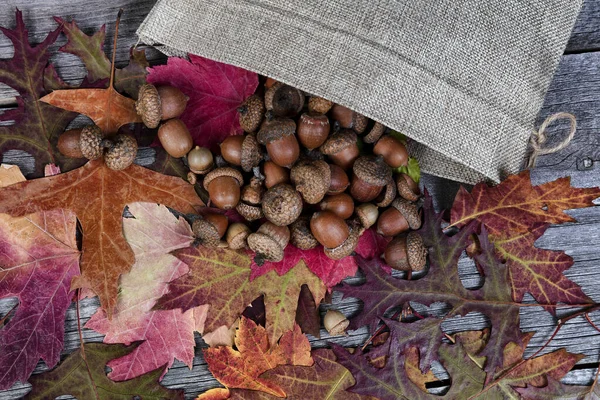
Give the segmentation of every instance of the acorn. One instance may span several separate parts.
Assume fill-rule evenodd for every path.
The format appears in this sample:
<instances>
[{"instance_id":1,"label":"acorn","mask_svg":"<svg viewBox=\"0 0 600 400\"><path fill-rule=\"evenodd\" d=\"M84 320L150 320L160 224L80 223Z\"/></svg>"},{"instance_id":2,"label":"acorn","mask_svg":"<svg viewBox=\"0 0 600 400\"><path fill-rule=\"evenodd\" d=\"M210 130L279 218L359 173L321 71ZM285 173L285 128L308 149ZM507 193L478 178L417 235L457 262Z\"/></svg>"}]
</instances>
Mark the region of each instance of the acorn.
<instances>
[{"instance_id":1,"label":"acorn","mask_svg":"<svg viewBox=\"0 0 600 400\"><path fill-rule=\"evenodd\" d=\"M385 187L385 189L375 200L375 205L379 207L386 207L390 205L397 196L397 188L396 184L392 178Z\"/></svg>"},{"instance_id":2,"label":"acorn","mask_svg":"<svg viewBox=\"0 0 600 400\"><path fill-rule=\"evenodd\" d=\"M408 232L410 233L401 235L393 239L387 246L384 253L384 259L389 266L397 270L406 271L419 271L423 270L426 264L427 250L420 235L415 232Z\"/></svg>"},{"instance_id":3,"label":"acorn","mask_svg":"<svg viewBox=\"0 0 600 400\"><path fill-rule=\"evenodd\" d=\"M330 175L331 171L328 164L324 161L314 161L312 162L302 162L297 164L291 169L290 176L292 182L295 186L296 191L300 193L305 201L309 204L315 204L321 201L329 189L331 176Z\"/></svg>"},{"instance_id":4,"label":"acorn","mask_svg":"<svg viewBox=\"0 0 600 400\"><path fill-rule=\"evenodd\" d=\"M173 118L161 124L158 130L158 139L165 150L171 157L178 158L185 156L193 147L193 140L189 131L184 123L180 120L176 118Z\"/></svg>"},{"instance_id":5,"label":"acorn","mask_svg":"<svg viewBox=\"0 0 600 400\"><path fill-rule=\"evenodd\" d=\"M370 203L365 203L358 205L355 209L355 213L357 217L363 228L368 229L372 226L377 222L379 216L379 212L378 207Z\"/></svg>"},{"instance_id":6,"label":"acorn","mask_svg":"<svg viewBox=\"0 0 600 400\"><path fill-rule=\"evenodd\" d=\"M80 149L84 157L90 160L94 160L102 157L103 153L103 148L102 144L103 136L101 131L99 127L95 125L90 125L84 127L81 132L80 137Z\"/></svg>"},{"instance_id":7,"label":"acorn","mask_svg":"<svg viewBox=\"0 0 600 400\"><path fill-rule=\"evenodd\" d=\"M329 164L331 175L330 187L327 193L328 195L332 195L341 193L345 191L350 184L348 176L344 170L340 166L333 164Z\"/></svg>"},{"instance_id":8,"label":"acorn","mask_svg":"<svg viewBox=\"0 0 600 400\"><path fill-rule=\"evenodd\" d=\"M198 174L203 175L210 171L214 165L214 158L212 153L209 149L204 147L196 146L187 155L187 159L188 165L190 169L194 174Z\"/></svg>"},{"instance_id":9,"label":"acorn","mask_svg":"<svg viewBox=\"0 0 600 400\"><path fill-rule=\"evenodd\" d=\"M313 214L310 223L311 232L318 242L326 248L335 248L341 245L348 237L350 232L348 226L344 220L332 212L330 211L321 211Z\"/></svg>"},{"instance_id":10,"label":"acorn","mask_svg":"<svg viewBox=\"0 0 600 400\"><path fill-rule=\"evenodd\" d=\"M278 165L284 167L291 167L296 161L300 154L300 148L295 135L296 125L292 119L284 118L274 119L264 124L257 135L257 139L259 143L266 146L268 154L271 160Z\"/></svg>"},{"instance_id":11,"label":"acorn","mask_svg":"<svg viewBox=\"0 0 600 400\"><path fill-rule=\"evenodd\" d=\"M339 193L341 194L327 196L320 202L319 206L322 211L330 211L334 213L343 219L347 219L351 217L354 212L354 200L349 194L345 193Z\"/></svg>"},{"instance_id":12,"label":"acorn","mask_svg":"<svg viewBox=\"0 0 600 400\"><path fill-rule=\"evenodd\" d=\"M241 215L248 221L253 221L264 217L261 205L262 198L264 191L262 184L258 178L252 177L249 185L244 186L241 192L241 198L239 203L237 204L236 209L240 215Z\"/></svg>"},{"instance_id":13,"label":"acorn","mask_svg":"<svg viewBox=\"0 0 600 400\"><path fill-rule=\"evenodd\" d=\"M390 135L387 135L380 138L375 145L372 152L377 155L381 155L386 163L393 168L398 168L402 166L406 166L408 163L408 153L404 144L396 138Z\"/></svg>"},{"instance_id":14,"label":"acorn","mask_svg":"<svg viewBox=\"0 0 600 400\"><path fill-rule=\"evenodd\" d=\"M308 217L303 217L301 216L295 221L290 225L290 235L291 233L290 241L294 246L300 249L305 250L311 249L317 246L319 243L311 232L310 227L310 221Z\"/></svg>"},{"instance_id":15,"label":"acorn","mask_svg":"<svg viewBox=\"0 0 600 400\"><path fill-rule=\"evenodd\" d=\"M244 249L247 245L247 238L251 232L248 226L242 223L237 222L230 225L226 233L226 240L228 245L230 249L237 250Z\"/></svg>"},{"instance_id":16,"label":"acorn","mask_svg":"<svg viewBox=\"0 0 600 400\"><path fill-rule=\"evenodd\" d=\"M300 117L297 126L297 133L298 139L303 146L310 150L320 147L326 140L330 132L330 127L329 120L325 114L303 113Z\"/></svg>"},{"instance_id":17,"label":"acorn","mask_svg":"<svg viewBox=\"0 0 600 400\"><path fill-rule=\"evenodd\" d=\"M343 129L330 136L324 144L320 148L321 152L329 157L333 163L341 167L342 169L347 170L352 166L354 162L359 156L359 150L357 144L358 139L355 132L347 129Z\"/></svg>"},{"instance_id":18,"label":"acorn","mask_svg":"<svg viewBox=\"0 0 600 400\"><path fill-rule=\"evenodd\" d=\"M333 248L329 248L325 247L324 252L329 258L335 260L339 260L345 257L349 256L353 253L357 246L360 238L365 229L358 223L352 220L348 226L349 234L347 238L343 243L338 246Z\"/></svg>"},{"instance_id":19,"label":"acorn","mask_svg":"<svg viewBox=\"0 0 600 400\"><path fill-rule=\"evenodd\" d=\"M304 105L305 97L303 93L298 89L288 85L279 85L276 89L274 85L269 91L275 88L272 97L270 107L266 107L272 112L273 116L284 117L295 117L300 113Z\"/></svg>"},{"instance_id":20,"label":"acorn","mask_svg":"<svg viewBox=\"0 0 600 400\"><path fill-rule=\"evenodd\" d=\"M333 105L333 102L318 96L310 96L308 103L308 110L311 112L321 114L326 114L330 110Z\"/></svg>"},{"instance_id":21,"label":"acorn","mask_svg":"<svg viewBox=\"0 0 600 400\"><path fill-rule=\"evenodd\" d=\"M349 320L341 312L337 310L329 309L326 313L323 319L323 324L328 333L332 336L345 335L345 331L349 325Z\"/></svg>"},{"instance_id":22,"label":"acorn","mask_svg":"<svg viewBox=\"0 0 600 400\"><path fill-rule=\"evenodd\" d=\"M263 155L261 147L257 140L256 135L252 134L248 134L242 143L241 156L241 166L244 171L248 172L259 165L263 158Z\"/></svg>"},{"instance_id":23,"label":"acorn","mask_svg":"<svg viewBox=\"0 0 600 400\"><path fill-rule=\"evenodd\" d=\"M240 166L241 164L242 144L245 138L244 135L233 135L225 138L220 144L221 156L229 163L236 166Z\"/></svg>"},{"instance_id":24,"label":"acorn","mask_svg":"<svg viewBox=\"0 0 600 400\"><path fill-rule=\"evenodd\" d=\"M421 225L421 215L416 205L402 198L397 198L392 202L392 206L383 212L379 217L377 224L377 233L378 233L384 236L395 236L409 229L419 229Z\"/></svg>"},{"instance_id":25,"label":"acorn","mask_svg":"<svg viewBox=\"0 0 600 400\"><path fill-rule=\"evenodd\" d=\"M290 180L290 170L286 168L280 166L276 164L272 161L265 161L263 165L263 171L265 178L265 188L269 189L274 186L281 183L288 183Z\"/></svg>"},{"instance_id":26,"label":"acorn","mask_svg":"<svg viewBox=\"0 0 600 400\"><path fill-rule=\"evenodd\" d=\"M179 117L185 110L189 98L177 88L170 86L162 86L156 87L150 84L145 84L140 87L138 94L138 99L135 104L136 111L141 117L144 124L149 128L156 128L159 124L161 120L166 120Z\"/></svg>"},{"instance_id":27,"label":"acorn","mask_svg":"<svg viewBox=\"0 0 600 400\"><path fill-rule=\"evenodd\" d=\"M240 186L244 183L243 178L241 173L235 169L230 167L222 167L213 170L206 175L203 183L204 189L208 191L211 203L216 207L226 210L230 209L236 206L240 199Z\"/></svg>"},{"instance_id":28,"label":"acorn","mask_svg":"<svg viewBox=\"0 0 600 400\"><path fill-rule=\"evenodd\" d=\"M203 245L207 247L218 247L221 242L220 240L226 232L228 225L228 220L226 216L222 214L206 214L205 216L197 218L192 225L192 230L195 236L201 243Z\"/></svg>"},{"instance_id":29,"label":"acorn","mask_svg":"<svg viewBox=\"0 0 600 400\"><path fill-rule=\"evenodd\" d=\"M267 81L271 84L268 87L265 83L266 89L264 99L264 104L267 111L272 111L273 107L273 99L275 94L278 89L283 87L285 84L281 82L273 80L269 82L269 78Z\"/></svg>"},{"instance_id":30,"label":"acorn","mask_svg":"<svg viewBox=\"0 0 600 400\"><path fill-rule=\"evenodd\" d=\"M353 166L353 176L350 188L350 192L353 198L359 202L368 202L374 200L379 194L383 188L392 178L392 170L383 160L381 156L376 157L372 156L362 156L356 160Z\"/></svg>"},{"instance_id":31,"label":"acorn","mask_svg":"<svg viewBox=\"0 0 600 400\"><path fill-rule=\"evenodd\" d=\"M413 202L418 200L420 195L420 190L418 184L408 175L403 173L396 176L396 184L399 195L405 199Z\"/></svg>"},{"instance_id":32,"label":"acorn","mask_svg":"<svg viewBox=\"0 0 600 400\"><path fill-rule=\"evenodd\" d=\"M130 166L136 158L138 146L137 142L133 136L126 134L118 134L111 139L104 156L104 160L107 167L113 170L123 170Z\"/></svg>"},{"instance_id":33,"label":"acorn","mask_svg":"<svg viewBox=\"0 0 600 400\"><path fill-rule=\"evenodd\" d=\"M268 221L259 227L256 233L250 234L247 238L247 243L249 248L256 253L254 260L258 265L262 265L266 261L278 262L283 260L284 251L290 239L290 232L288 226L278 226Z\"/></svg>"},{"instance_id":34,"label":"acorn","mask_svg":"<svg viewBox=\"0 0 600 400\"><path fill-rule=\"evenodd\" d=\"M84 156L81 150L80 145L80 139L82 131L82 127L78 129L74 129L68 130L64 132L59 136L58 140L57 147L60 153L67 157L72 158L83 158Z\"/></svg>"},{"instance_id":35,"label":"acorn","mask_svg":"<svg viewBox=\"0 0 600 400\"><path fill-rule=\"evenodd\" d=\"M278 184L269 189L263 196L262 205L263 214L268 220L276 225L281 226L288 225L295 221L301 214L303 206L302 198L298 192L291 186L287 184Z\"/></svg>"},{"instance_id":36,"label":"acorn","mask_svg":"<svg viewBox=\"0 0 600 400\"><path fill-rule=\"evenodd\" d=\"M240 125L245 132L251 133L256 131L260 126L266 110L263 99L255 94L246 99L242 105L237 110L239 114L239 121Z\"/></svg>"},{"instance_id":37,"label":"acorn","mask_svg":"<svg viewBox=\"0 0 600 400\"><path fill-rule=\"evenodd\" d=\"M341 105L335 104L331 109L331 118L338 122L341 128L352 129L356 132L360 134L364 132L367 126L368 122L368 118Z\"/></svg>"},{"instance_id":38,"label":"acorn","mask_svg":"<svg viewBox=\"0 0 600 400\"><path fill-rule=\"evenodd\" d=\"M371 129L368 134L363 137L363 141L366 143L374 143L378 141L385 132L386 131L386 127L382 124L378 122L375 122L375 123Z\"/></svg>"}]
</instances>

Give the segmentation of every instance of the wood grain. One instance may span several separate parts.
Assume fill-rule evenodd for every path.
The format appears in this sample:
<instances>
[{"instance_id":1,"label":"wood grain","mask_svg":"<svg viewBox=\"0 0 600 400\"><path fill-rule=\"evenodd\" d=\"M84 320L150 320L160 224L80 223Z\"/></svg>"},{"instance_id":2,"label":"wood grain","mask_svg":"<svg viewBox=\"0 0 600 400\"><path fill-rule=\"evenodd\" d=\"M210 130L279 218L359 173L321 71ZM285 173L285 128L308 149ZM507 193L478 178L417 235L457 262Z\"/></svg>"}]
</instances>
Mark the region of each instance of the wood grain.
<instances>
[{"instance_id":1,"label":"wood grain","mask_svg":"<svg viewBox=\"0 0 600 400\"><path fill-rule=\"evenodd\" d=\"M576 24L565 55L562 59L548 93L539 121L558 110L572 112L578 117L579 127L576 137L568 147L556 154L541 157L531 175L535 183L550 181L562 176L571 176L574 187L600 186L600 55L600 30L600 0L586 0ZM71 16L85 32L91 34L106 21L108 33L104 51L112 51L111 33L118 8L125 8L118 40L117 63L120 67L127 63L129 47L136 43L135 30L154 4L155 0L49 0L16 0L8 7L0 8L0 26L14 27L14 7L22 8L32 41L42 41L45 33L57 26L51 15ZM567 276L582 286L595 301L600 301L600 254L597 247L600 242L600 208L569 211L580 222L551 227L537 243L539 247L564 250L575 259L575 265L567 272ZM569 322L545 350L547 352L563 347L587 355L563 381L570 384L589 384L593 379L600 354L600 335L582 317ZM191 398L210 388L219 386L208 371L202 357L201 348L205 345L198 334L193 370L177 360L162 382L167 387L185 389L186 398ZM521 310L521 327L523 331L537 331L526 353L530 356L546 341L556 325L556 318L536 307L528 307ZM433 195L438 208L449 208L459 183L425 175L423 181ZM53 58L61 77L70 83L78 83L86 73L77 57L61 54ZM331 337L322 329L320 339L309 337L314 347L325 347L329 341L348 346L361 345L368 337L367 329L363 328L352 332L346 337ZM470 315L444 323L444 328L448 333L487 326L487 322L482 315ZM73 304L67 313L64 357L79 347L75 309ZM332 305L320 307L323 314L329 307L335 307L350 317L362 306L354 299L340 300L340 295L335 292ZM479 279L469 258L461 258L459 270L466 287L476 287ZM26 172L33 167L33 160L21 151L11 151L3 155L3 162L16 163ZM0 400L17 399L29 391L29 384L16 384L12 389L0 393ZM85 299L80 305L83 325L98 308L97 299ZM146 166L153 161L154 150L146 148L140 150L136 163ZM7 39L0 35L0 58L10 57L13 50ZM154 49L147 48L147 57L153 63L164 62L165 57ZM84 341L89 342L100 342L104 337L90 330L84 330ZM556 124L549 132L552 136L550 144L558 140L566 124ZM0 318L16 303L14 299L0 300ZM8 88L0 84L0 99L15 94ZM427 310L416 304L418 311L438 314L444 312L440 307ZM434 369L442 378L446 377L438 364ZM600 325L600 312L590 316ZM41 361L36 369L36 374L46 369ZM362 278L351 278L347 282L358 283ZM85 123L85 118L79 118L74 125ZM61 38L55 49L66 40Z\"/></svg>"}]
</instances>

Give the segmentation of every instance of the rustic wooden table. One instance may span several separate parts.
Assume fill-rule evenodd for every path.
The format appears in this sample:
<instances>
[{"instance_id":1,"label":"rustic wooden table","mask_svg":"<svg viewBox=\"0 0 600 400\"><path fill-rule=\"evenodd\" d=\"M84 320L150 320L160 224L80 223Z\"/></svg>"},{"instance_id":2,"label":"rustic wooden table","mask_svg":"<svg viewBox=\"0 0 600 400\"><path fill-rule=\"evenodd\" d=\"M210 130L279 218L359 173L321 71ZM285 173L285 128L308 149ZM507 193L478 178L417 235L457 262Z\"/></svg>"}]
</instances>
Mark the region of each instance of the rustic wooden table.
<instances>
[{"instance_id":1,"label":"rustic wooden table","mask_svg":"<svg viewBox=\"0 0 600 400\"><path fill-rule=\"evenodd\" d=\"M556 154L541 157L532 173L534 183L541 183L564 176L571 176L573 185L581 187L600 186L600 0L586 0L581 11L570 40L547 95L544 107L539 116L540 120L558 111L571 112L577 116L579 128L575 137L568 147ZM0 11L0 26L13 27L15 6L23 11L30 38L35 43L40 42L56 24L52 16L73 17L87 34L92 34L103 24L107 25L106 53L112 52L112 38L115 17L119 8L125 8L118 39L117 63L121 65L127 63L129 47L137 42L135 31L156 0L2 0ZM580 222L551 227L537 243L539 247L564 250L576 260L574 266L565 274L581 286L595 301L600 302L600 286L596 282L600 277L600 208L590 208L568 212ZM565 347L570 351L587 355L565 378L565 383L590 384L594 376L600 355L600 335L581 317L568 322L547 348L546 352ZM196 355L192 371L177 360L162 382L167 388L185 388L186 398L191 398L209 388L220 386L208 372L201 353L202 339L197 335ZM521 312L521 327L523 331L537 331L526 353L531 354L545 342L555 327L556 319L538 307L526 307ZM83 64L74 56L58 53L52 59L64 80L70 83L79 83L85 74ZM458 187L458 183L427 176L423 180L440 207L449 207ZM310 338L314 347L324 347L329 341L351 346L362 344L368 335L366 329L349 332L349 336L330 338L323 329L320 339ZM72 306L67 313L64 357L79 346L75 310ZM463 318L451 321L445 328L449 332L486 326L486 319L477 315L469 315ZM25 172L31 171L33 164L30 157L20 152L11 152L2 155L2 162L18 164ZM339 296L334 294L332 306L351 316L361 305L355 301L340 301ZM29 391L29 384L17 384L12 388L0 393L0 399L17 399ZM81 303L81 313L84 324L99 306L95 298ZM0 58L10 58L13 53L12 46L5 36L0 36ZM474 276L469 274L468 260L460 262L465 285L474 285ZM147 56L151 63L163 62L166 58L155 49L147 48ZM85 342L101 342L103 336L86 329L83 334ZM14 300L0 300L0 318L15 304ZM16 95L11 89L0 84L0 99ZM551 131L564 132L567 126L559 124ZM36 373L47 369L41 361L36 369ZM600 325L600 312L591 317ZM66 41L61 38L55 48Z\"/></svg>"}]
</instances>

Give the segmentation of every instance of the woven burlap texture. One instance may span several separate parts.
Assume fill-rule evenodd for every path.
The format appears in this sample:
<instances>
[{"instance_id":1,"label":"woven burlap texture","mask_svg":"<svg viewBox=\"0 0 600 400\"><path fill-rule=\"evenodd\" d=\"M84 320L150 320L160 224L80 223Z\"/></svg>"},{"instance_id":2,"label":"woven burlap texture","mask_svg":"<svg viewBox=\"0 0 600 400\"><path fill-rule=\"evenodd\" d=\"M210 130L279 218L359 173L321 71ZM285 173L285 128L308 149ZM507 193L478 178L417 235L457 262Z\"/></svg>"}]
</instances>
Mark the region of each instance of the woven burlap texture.
<instances>
[{"instance_id":1,"label":"woven burlap texture","mask_svg":"<svg viewBox=\"0 0 600 400\"><path fill-rule=\"evenodd\" d=\"M248 69L342 104L407 135L412 139L409 151L418 159L423 171L443 177L468 183L489 179L498 182L505 174L517 172L521 168L534 122L583 0L302 0L159 0L138 30L141 40L170 55L195 54Z\"/></svg>"}]
</instances>

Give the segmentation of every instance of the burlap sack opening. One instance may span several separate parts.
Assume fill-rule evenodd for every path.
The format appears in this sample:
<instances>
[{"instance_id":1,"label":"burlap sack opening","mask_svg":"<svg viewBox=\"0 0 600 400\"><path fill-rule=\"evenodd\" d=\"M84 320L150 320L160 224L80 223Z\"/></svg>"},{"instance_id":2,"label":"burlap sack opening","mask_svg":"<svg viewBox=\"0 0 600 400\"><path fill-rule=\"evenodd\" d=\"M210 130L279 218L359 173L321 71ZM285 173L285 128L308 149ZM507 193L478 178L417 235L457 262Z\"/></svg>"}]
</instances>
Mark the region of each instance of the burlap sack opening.
<instances>
[{"instance_id":1,"label":"burlap sack opening","mask_svg":"<svg viewBox=\"0 0 600 400\"><path fill-rule=\"evenodd\" d=\"M407 135L412 139L410 151L419 161L424 172L468 183L475 183L485 178L498 182L504 174L517 172L522 166L529 136L546 91L567 41L583 0L379 0L331 0L325 1L249 0L160 0L137 31L140 39L149 44L162 45L159 49L169 55L195 54L248 69L342 104Z\"/></svg>"}]
</instances>

